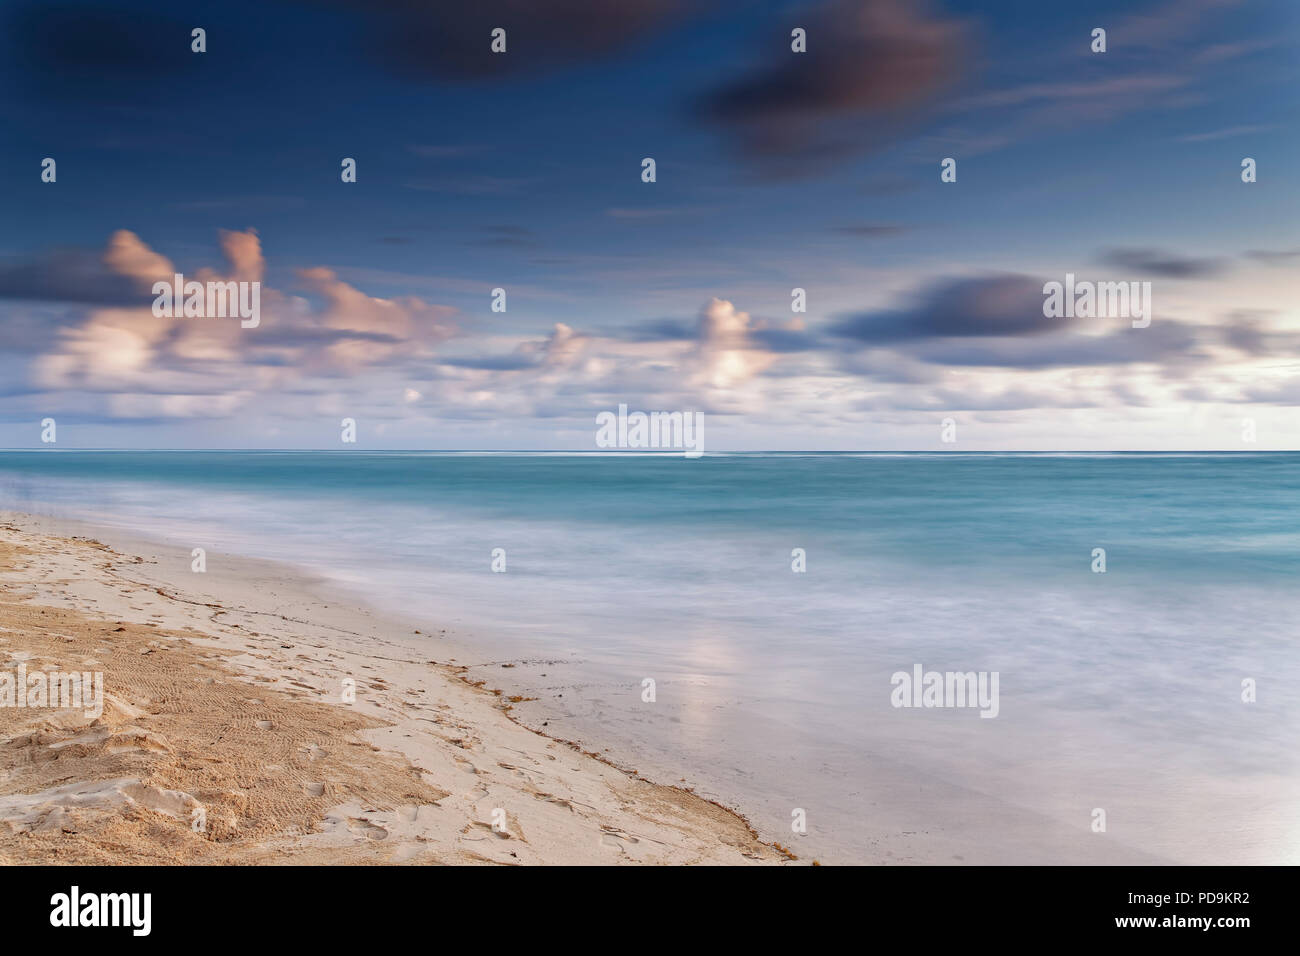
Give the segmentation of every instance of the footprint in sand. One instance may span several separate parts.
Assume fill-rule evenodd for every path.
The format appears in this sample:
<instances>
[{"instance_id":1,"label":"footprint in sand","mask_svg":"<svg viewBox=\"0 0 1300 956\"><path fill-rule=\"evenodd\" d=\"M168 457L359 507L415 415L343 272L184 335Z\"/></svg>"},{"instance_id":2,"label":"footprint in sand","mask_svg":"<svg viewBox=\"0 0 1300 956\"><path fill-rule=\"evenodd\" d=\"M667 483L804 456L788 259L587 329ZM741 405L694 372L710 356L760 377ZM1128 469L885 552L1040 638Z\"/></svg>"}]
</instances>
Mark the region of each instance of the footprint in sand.
<instances>
[{"instance_id":1,"label":"footprint in sand","mask_svg":"<svg viewBox=\"0 0 1300 956\"><path fill-rule=\"evenodd\" d=\"M349 818L348 823L349 829L354 833L375 841L387 839L389 835L389 831L383 827L372 823L367 818Z\"/></svg>"},{"instance_id":2,"label":"footprint in sand","mask_svg":"<svg viewBox=\"0 0 1300 956\"><path fill-rule=\"evenodd\" d=\"M623 831L613 827L602 825L600 837L600 846L608 848L626 852L627 845L640 843L638 839Z\"/></svg>"},{"instance_id":3,"label":"footprint in sand","mask_svg":"<svg viewBox=\"0 0 1300 956\"><path fill-rule=\"evenodd\" d=\"M255 726L259 729L264 731L268 731L272 729L273 725L272 721L268 720L259 720L255 722Z\"/></svg>"},{"instance_id":4,"label":"footprint in sand","mask_svg":"<svg viewBox=\"0 0 1300 956\"><path fill-rule=\"evenodd\" d=\"M318 782L310 782L304 784L304 790L309 796L318 797L323 796L325 791L325 784Z\"/></svg>"}]
</instances>

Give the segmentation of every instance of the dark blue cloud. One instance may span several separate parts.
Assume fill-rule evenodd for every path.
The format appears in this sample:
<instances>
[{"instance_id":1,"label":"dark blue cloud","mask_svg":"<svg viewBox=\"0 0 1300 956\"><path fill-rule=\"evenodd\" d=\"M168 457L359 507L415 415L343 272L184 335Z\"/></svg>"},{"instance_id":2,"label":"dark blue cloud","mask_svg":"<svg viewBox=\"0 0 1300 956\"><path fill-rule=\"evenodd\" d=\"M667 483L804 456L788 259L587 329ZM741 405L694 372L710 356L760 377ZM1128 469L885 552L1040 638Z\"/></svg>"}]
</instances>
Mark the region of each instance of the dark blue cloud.
<instances>
[{"instance_id":1,"label":"dark blue cloud","mask_svg":"<svg viewBox=\"0 0 1300 956\"><path fill-rule=\"evenodd\" d=\"M80 249L71 248L55 250L21 259L0 260L0 299L7 299L81 303L105 306L129 306L150 303L153 298L148 289L129 277L110 270L103 261L103 253Z\"/></svg>"},{"instance_id":2,"label":"dark blue cloud","mask_svg":"<svg viewBox=\"0 0 1300 956\"><path fill-rule=\"evenodd\" d=\"M418 2L414 0L329 0L315 5L352 10L362 18L361 35L373 60L404 78L419 80L438 79L479 79L539 72L603 57L672 22L692 7L683 0L473 0L469 2ZM490 47L491 34L496 27L506 30L506 54L493 53Z\"/></svg>"},{"instance_id":3,"label":"dark blue cloud","mask_svg":"<svg viewBox=\"0 0 1300 956\"><path fill-rule=\"evenodd\" d=\"M890 141L921 107L955 81L969 55L970 38L964 22L933 13L922 3L906 3L901 0L829 0L814 7L780 11L756 56L757 65L748 74L730 80L702 99L698 106L699 116L730 131L745 154L788 172L797 172L806 164L824 164ZM791 52L791 28L806 30L806 53Z\"/></svg>"},{"instance_id":4,"label":"dark blue cloud","mask_svg":"<svg viewBox=\"0 0 1300 956\"><path fill-rule=\"evenodd\" d=\"M1044 317L1042 282L1022 275L998 275L987 277L941 280L920 294L915 305L908 308L861 313L840 319L829 329L833 335L870 345L885 345L932 338L1034 335L1059 330L1062 320Z\"/></svg>"},{"instance_id":5,"label":"dark blue cloud","mask_svg":"<svg viewBox=\"0 0 1300 956\"><path fill-rule=\"evenodd\" d=\"M1150 248L1114 248L1102 252L1101 261L1111 267L1130 270L1138 274L1136 278L1198 279L1218 276L1228 270L1228 263L1226 259L1215 257L1189 257Z\"/></svg>"}]
</instances>

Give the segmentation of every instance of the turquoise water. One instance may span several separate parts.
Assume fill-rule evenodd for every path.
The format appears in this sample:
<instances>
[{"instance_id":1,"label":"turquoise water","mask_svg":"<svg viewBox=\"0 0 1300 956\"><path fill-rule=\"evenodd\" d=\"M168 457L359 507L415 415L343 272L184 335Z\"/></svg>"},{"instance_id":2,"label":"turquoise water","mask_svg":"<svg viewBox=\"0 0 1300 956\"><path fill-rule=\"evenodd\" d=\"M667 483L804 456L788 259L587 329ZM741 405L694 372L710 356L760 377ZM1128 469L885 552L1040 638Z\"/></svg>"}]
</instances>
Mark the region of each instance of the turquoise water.
<instances>
[{"instance_id":1,"label":"turquoise water","mask_svg":"<svg viewBox=\"0 0 1300 956\"><path fill-rule=\"evenodd\" d=\"M639 768L686 779L748 811L761 831L787 842L790 807L808 809L810 856L866 861L890 826L924 826L986 860L1014 839L1017 813L1087 832L1087 810L1109 800L1126 824L1110 833L1117 845L1179 862L1296 858L1297 828L1300 547L1300 453L942 454L742 454L683 457L473 453L40 451L0 453L0 507L114 523L179 545L289 561L325 575L369 603L445 627L492 658L558 662L510 672L541 699L536 717ZM1000 672L1000 716L891 708L890 675L916 663L928 669ZM896 782L910 774L988 811L989 831ZM1239 700L1244 677L1260 682L1256 704ZM657 680L656 704L640 701L644 677ZM495 547L506 550L506 574L489 569ZM807 573L790 570L795 547L806 551ZM1106 550L1106 574L1091 571L1094 548Z\"/></svg>"}]
</instances>

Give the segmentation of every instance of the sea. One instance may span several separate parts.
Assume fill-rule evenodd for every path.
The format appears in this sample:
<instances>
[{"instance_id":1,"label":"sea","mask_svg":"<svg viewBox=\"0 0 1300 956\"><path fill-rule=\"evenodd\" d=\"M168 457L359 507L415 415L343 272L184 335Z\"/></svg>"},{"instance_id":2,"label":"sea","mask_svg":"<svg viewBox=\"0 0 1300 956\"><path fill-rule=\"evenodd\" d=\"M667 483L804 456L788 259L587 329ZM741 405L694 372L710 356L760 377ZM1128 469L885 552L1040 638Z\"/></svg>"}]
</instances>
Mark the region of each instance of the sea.
<instances>
[{"instance_id":1,"label":"sea","mask_svg":"<svg viewBox=\"0 0 1300 956\"><path fill-rule=\"evenodd\" d=\"M500 684L537 699L520 708L521 718L654 779L689 787L741 812L763 836L825 863L1300 863L1300 453L747 452L703 454L348 451L0 451L0 508L98 523L188 549L285 562L324 579L338 596L414 622L436 658L439 640L453 641ZM928 674L975 675L997 690L995 707L938 690L926 700L909 682Z\"/></svg>"}]
</instances>

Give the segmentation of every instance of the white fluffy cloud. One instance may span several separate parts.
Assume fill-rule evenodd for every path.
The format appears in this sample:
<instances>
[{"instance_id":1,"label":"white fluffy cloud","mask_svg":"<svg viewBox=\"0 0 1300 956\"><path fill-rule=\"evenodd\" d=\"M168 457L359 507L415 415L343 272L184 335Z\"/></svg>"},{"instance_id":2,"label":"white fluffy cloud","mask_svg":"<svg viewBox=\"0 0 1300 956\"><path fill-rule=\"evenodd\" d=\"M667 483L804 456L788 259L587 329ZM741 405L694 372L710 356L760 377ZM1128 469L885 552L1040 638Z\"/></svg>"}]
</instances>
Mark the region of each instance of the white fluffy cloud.
<instances>
[{"instance_id":1,"label":"white fluffy cloud","mask_svg":"<svg viewBox=\"0 0 1300 956\"><path fill-rule=\"evenodd\" d=\"M1158 317L1151 329L1099 335L1072 328L1041 330L979 325L983 298L976 295L923 295L898 307L813 323L757 318L722 297L706 300L693 321L666 320L638 329L612 318L606 331L582 330L574 321L553 321L546 334L510 333L499 327L469 335L455 325L456 309L411 297L374 297L323 266L300 269L288 290L262 286L262 324L245 330L236 319L156 318L147 303L149 286L174 274L174 263L126 230L113 234L101 256L102 274L82 269L77 301L93 301L96 288L112 291L102 304L41 306L60 315L48 346L28 361L29 407L121 422L235 418L229 427L283 435L343 414L389 423L420 445L436 427L462 427L473 445L504 431L579 435L593 413L625 403L643 409L703 410L723 421L819 446L869 446L873 428L927 428L946 414L965 422L996 415L1001 434L1019 429L1045 443L1064 421L1105 441L1108 424L1139 415L1157 420L1188 420L1187 408L1217 406L1224 430L1236 427L1249 402L1262 423L1273 423L1261 404L1298 405L1294 368L1278 358L1295 352L1294 317L1271 308L1281 293L1257 274L1223 293L1251 310L1193 324ZM200 280L262 281L268 272L256 231L221 233L224 265L185 276ZM26 362L41 336L27 334L7 357ZM61 288L56 263L26 289ZM990 318L1021 313L995 296ZM135 304L121 304L124 287L143 289ZM904 446L919 447L911 432L899 431ZM938 280L941 289L982 287Z\"/></svg>"},{"instance_id":2,"label":"white fluffy cloud","mask_svg":"<svg viewBox=\"0 0 1300 956\"><path fill-rule=\"evenodd\" d=\"M357 374L392 363L433 355L436 345L455 333L454 309L412 297L395 300L372 297L339 280L329 269L313 268L299 273L304 290L319 297L317 308L306 298L261 286L262 321L257 328L243 329L237 319L156 317L150 306L89 309L83 320L59 330L53 348L35 358L30 367L31 385L43 390L109 394L102 406L111 416L127 418L179 418L229 415L268 390L305 387L310 378ZM107 269L148 289L156 281L171 281L175 266L126 229L112 235L102 258ZM224 269L202 269L186 279L262 282L266 266L256 231L222 231L219 242L227 264Z\"/></svg>"}]
</instances>

